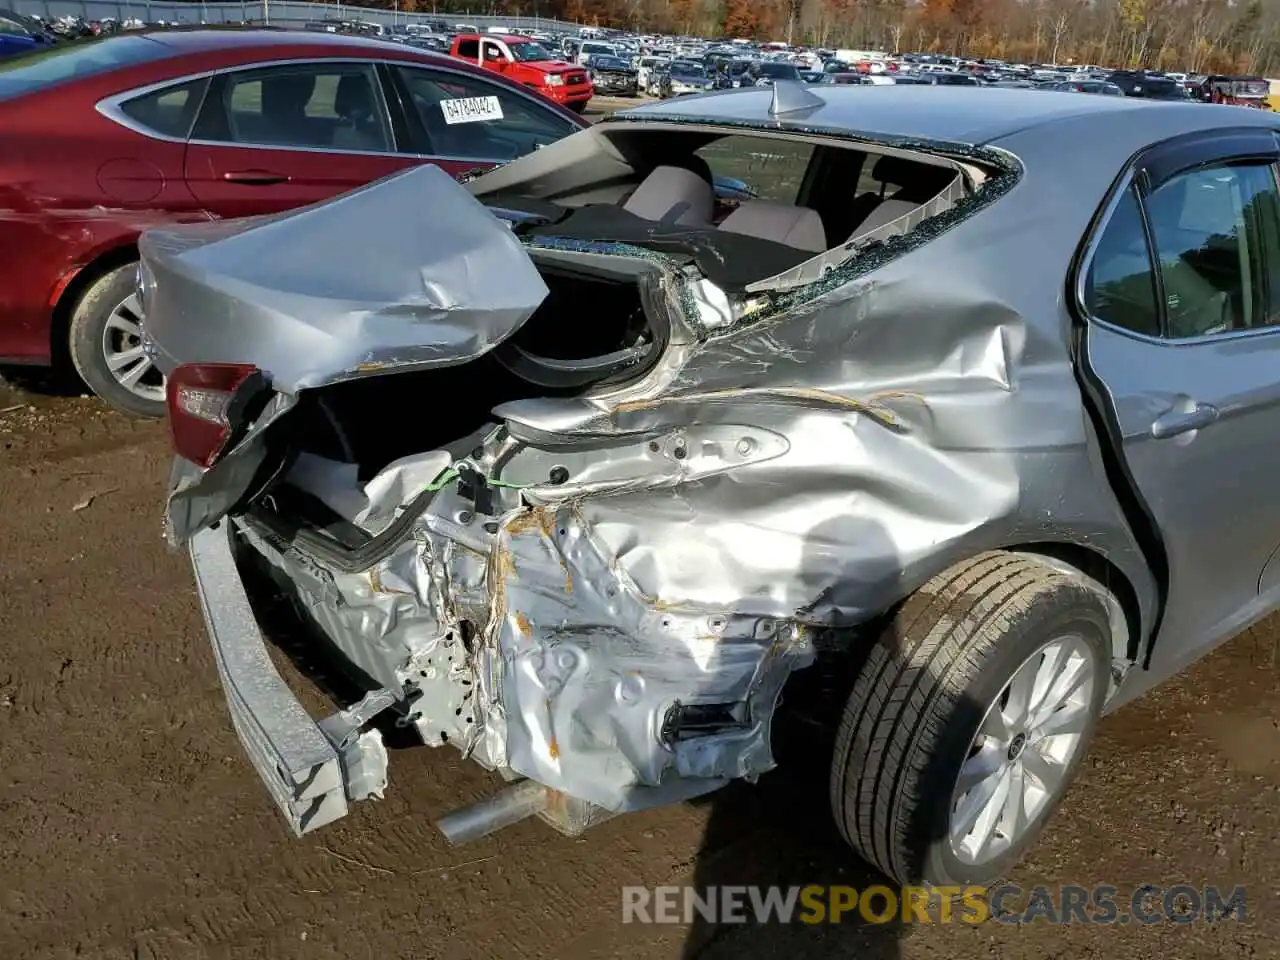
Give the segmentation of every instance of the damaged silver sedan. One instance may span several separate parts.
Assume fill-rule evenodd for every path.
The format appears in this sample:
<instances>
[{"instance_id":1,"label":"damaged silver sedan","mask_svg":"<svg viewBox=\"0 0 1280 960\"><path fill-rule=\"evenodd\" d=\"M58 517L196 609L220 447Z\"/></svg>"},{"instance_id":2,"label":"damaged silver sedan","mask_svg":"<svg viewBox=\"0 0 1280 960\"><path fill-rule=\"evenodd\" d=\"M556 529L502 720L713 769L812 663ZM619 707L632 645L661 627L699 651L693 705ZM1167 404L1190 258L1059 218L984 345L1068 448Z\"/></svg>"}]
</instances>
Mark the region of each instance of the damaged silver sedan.
<instances>
[{"instance_id":1,"label":"damaged silver sedan","mask_svg":"<svg viewBox=\"0 0 1280 960\"><path fill-rule=\"evenodd\" d=\"M982 882L1007 869L1039 832L1079 764L1098 719L1277 605L1279 521L1262 486L1217 493L1222 468L1270 480L1280 468L1274 442L1280 229L1273 115L1010 90L806 88L784 84L631 110L461 186L435 168L418 168L309 208L267 218L152 231L142 237L139 283L149 349L165 374L176 461L166 519L171 542L188 546L233 720L248 753L296 833L316 829L387 786L387 755L372 718L388 710L427 745L451 745L507 781L490 799L439 820L456 843L535 814L573 835L612 815L692 797L771 769L770 729L784 686L829 660L852 665L830 773L834 815L854 849L899 881ZM317 724L280 679L268 656L259 602L270 591L289 599L317 649L360 679L364 698ZM745 181L740 197L716 196L724 177Z\"/></svg>"}]
</instances>

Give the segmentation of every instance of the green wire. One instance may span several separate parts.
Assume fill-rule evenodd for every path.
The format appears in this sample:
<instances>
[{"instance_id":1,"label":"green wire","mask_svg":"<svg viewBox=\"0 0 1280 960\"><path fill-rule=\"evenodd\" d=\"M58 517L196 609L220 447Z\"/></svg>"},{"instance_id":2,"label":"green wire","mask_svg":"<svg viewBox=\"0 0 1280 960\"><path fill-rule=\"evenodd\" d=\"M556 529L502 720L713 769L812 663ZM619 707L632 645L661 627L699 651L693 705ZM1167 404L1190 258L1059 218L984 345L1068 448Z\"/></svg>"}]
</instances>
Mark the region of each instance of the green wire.
<instances>
[{"instance_id":1,"label":"green wire","mask_svg":"<svg viewBox=\"0 0 1280 960\"><path fill-rule=\"evenodd\" d=\"M425 492L437 492L443 488L458 477L459 473L456 469L450 468L441 473L435 480L425 486Z\"/></svg>"},{"instance_id":2,"label":"green wire","mask_svg":"<svg viewBox=\"0 0 1280 960\"><path fill-rule=\"evenodd\" d=\"M438 492L459 477L459 471L455 468L448 468L434 480L425 486L425 492ZM511 489L522 489L531 485L525 484L511 483L499 480L485 479L488 486Z\"/></svg>"}]
</instances>

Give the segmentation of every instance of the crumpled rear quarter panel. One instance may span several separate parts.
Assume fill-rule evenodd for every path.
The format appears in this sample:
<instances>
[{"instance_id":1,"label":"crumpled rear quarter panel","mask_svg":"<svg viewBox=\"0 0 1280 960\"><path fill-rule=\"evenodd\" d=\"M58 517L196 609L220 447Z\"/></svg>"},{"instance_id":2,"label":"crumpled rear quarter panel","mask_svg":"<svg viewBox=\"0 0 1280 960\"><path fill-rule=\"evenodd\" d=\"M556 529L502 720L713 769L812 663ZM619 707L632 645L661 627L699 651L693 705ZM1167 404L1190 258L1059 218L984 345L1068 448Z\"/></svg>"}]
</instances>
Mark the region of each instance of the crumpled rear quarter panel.
<instances>
[{"instance_id":1,"label":"crumpled rear quarter panel","mask_svg":"<svg viewBox=\"0 0 1280 960\"><path fill-rule=\"evenodd\" d=\"M1073 366L1070 317L1063 299L1070 254L1061 238L1037 248L1031 232L1081 219L1064 193L1041 189L1030 173L1003 196L946 229L927 228L817 283L778 297L752 321L698 334L698 306L662 257L616 246L605 254L649 256L665 273L674 328L665 356L635 382L573 398L510 402L494 411L507 424L478 457L483 474L501 483L494 517L473 516L475 505L446 485L392 555L361 572L343 573L289 550L258 544L341 650L382 684L406 692L411 718L427 743L452 743L486 765L529 777L609 810L633 809L690 795L770 769L769 727L779 691L792 671L813 662L815 631L853 626L885 611L939 571L981 550L1049 542L1073 544L1105 558L1130 578L1146 620L1155 601L1150 576L1107 479ZM715 731L681 738L671 725L680 708L701 704L726 706L726 721ZM568 482L547 481L562 466Z\"/></svg>"}]
</instances>

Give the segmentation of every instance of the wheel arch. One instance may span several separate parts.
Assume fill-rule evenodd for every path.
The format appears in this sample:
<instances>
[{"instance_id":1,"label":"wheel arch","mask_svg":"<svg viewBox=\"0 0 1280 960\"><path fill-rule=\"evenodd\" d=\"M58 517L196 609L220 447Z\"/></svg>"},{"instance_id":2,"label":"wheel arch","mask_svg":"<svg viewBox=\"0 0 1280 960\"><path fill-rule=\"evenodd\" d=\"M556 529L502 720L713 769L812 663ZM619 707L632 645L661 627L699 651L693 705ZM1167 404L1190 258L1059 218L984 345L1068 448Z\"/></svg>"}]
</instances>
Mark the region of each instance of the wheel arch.
<instances>
[{"instance_id":1,"label":"wheel arch","mask_svg":"<svg viewBox=\"0 0 1280 960\"><path fill-rule=\"evenodd\" d=\"M64 285L53 307L50 326L50 355L52 364L56 370L76 372L71 360L69 340L71 320L76 305L87 289L100 278L113 270L139 259L139 252L135 238L112 246L98 253L75 272Z\"/></svg>"},{"instance_id":2,"label":"wheel arch","mask_svg":"<svg viewBox=\"0 0 1280 960\"><path fill-rule=\"evenodd\" d=\"M1099 552L1087 546L1066 542L1042 541L1007 545L1005 551L1037 556L1059 565L1065 565L1096 584L1112 596L1118 605L1125 627L1124 636L1112 636L1113 659L1136 662L1139 656L1143 635L1141 606L1136 587L1128 576L1115 564Z\"/></svg>"},{"instance_id":3,"label":"wheel arch","mask_svg":"<svg viewBox=\"0 0 1280 960\"><path fill-rule=\"evenodd\" d=\"M1144 612L1138 586L1130 575L1100 552L1092 547L1069 541L1035 540L1010 540L993 545L970 544L965 549L938 555L932 562L915 569L911 578L901 584L901 591L879 616L866 622L888 618L917 590L931 579L970 562L980 553L995 551L1035 557L1050 565L1080 575L1093 584L1108 601L1110 612L1119 629L1113 630L1112 645L1113 662L1134 665L1139 663L1146 634L1143 629Z\"/></svg>"}]
</instances>

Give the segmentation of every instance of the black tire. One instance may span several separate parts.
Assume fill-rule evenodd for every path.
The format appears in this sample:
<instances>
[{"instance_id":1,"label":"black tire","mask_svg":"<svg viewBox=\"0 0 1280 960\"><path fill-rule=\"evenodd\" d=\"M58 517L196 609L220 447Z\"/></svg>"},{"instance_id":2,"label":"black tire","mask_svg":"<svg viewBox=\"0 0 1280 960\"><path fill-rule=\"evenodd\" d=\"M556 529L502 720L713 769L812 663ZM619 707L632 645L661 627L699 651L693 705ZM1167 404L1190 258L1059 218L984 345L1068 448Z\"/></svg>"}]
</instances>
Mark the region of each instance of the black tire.
<instances>
[{"instance_id":1,"label":"black tire","mask_svg":"<svg viewBox=\"0 0 1280 960\"><path fill-rule=\"evenodd\" d=\"M586 101L578 101L568 105L570 110L578 114L583 114L587 108L588 102Z\"/></svg>"},{"instance_id":2,"label":"black tire","mask_svg":"<svg viewBox=\"0 0 1280 960\"><path fill-rule=\"evenodd\" d=\"M72 310L69 333L70 356L76 371L89 389L114 409L132 416L157 419L165 414L163 400L153 400L138 396L118 381L109 369L104 352L104 336L108 320L115 309L135 292L137 263L131 262L107 272L90 284L80 297Z\"/></svg>"},{"instance_id":3,"label":"black tire","mask_svg":"<svg viewBox=\"0 0 1280 960\"><path fill-rule=\"evenodd\" d=\"M1002 552L983 553L927 582L901 606L860 669L838 730L830 779L832 809L843 836L864 859L899 883L941 886L990 883L1002 877L1035 840L1063 796L1060 791L1034 819L1020 841L986 864L974 865L961 861L952 849L948 829L958 775L985 714L1017 670L1045 641L1070 634L1080 636L1095 657L1093 694L1081 741L1064 774L1068 785L1088 749L1108 686L1111 644L1108 613L1098 595L1076 579L1032 557Z\"/></svg>"}]
</instances>

